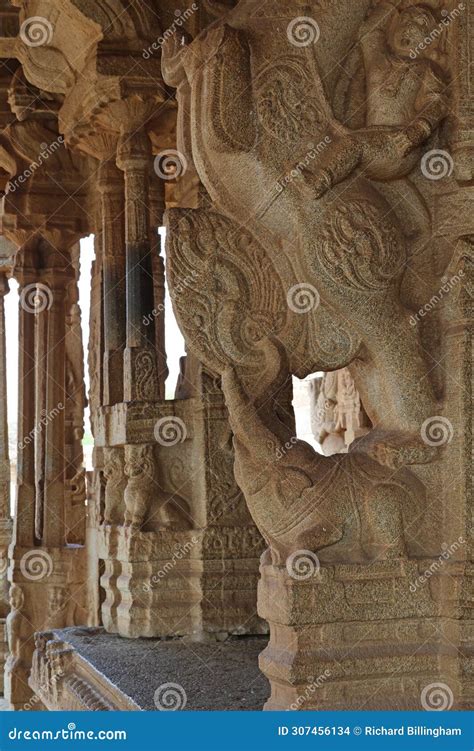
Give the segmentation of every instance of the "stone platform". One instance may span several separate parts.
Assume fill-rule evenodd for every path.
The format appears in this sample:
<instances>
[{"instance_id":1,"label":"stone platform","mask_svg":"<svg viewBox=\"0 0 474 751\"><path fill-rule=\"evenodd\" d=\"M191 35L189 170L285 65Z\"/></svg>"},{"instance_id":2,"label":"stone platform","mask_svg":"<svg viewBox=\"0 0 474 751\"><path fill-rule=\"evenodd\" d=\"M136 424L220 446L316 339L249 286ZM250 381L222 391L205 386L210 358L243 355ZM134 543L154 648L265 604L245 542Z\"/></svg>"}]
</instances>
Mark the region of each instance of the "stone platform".
<instances>
[{"instance_id":1,"label":"stone platform","mask_svg":"<svg viewBox=\"0 0 474 751\"><path fill-rule=\"evenodd\" d=\"M179 639L127 639L106 633L103 629L73 627L37 635L35 656L33 662L32 687L41 693L42 700L49 709L128 709L156 711L161 703L177 701L187 710L261 710L270 693L269 682L258 669L258 656L267 645L266 637L233 637L221 642L197 643Z\"/></svg>"}]
</instances>

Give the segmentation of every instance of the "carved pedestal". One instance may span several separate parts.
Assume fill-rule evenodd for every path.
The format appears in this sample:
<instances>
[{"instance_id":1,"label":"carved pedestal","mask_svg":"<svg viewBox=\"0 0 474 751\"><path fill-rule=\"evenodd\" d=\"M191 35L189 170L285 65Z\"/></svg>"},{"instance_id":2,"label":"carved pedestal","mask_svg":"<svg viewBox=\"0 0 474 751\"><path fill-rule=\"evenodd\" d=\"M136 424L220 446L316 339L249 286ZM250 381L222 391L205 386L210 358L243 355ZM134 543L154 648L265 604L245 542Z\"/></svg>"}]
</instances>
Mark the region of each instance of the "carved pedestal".
<instances>
[{"instance_id":1,"label":"carved pedestal","mask_svg":"<svg viewBox=\"0 0 474 751\"><path fill-rule=\"evenodd\" d=\"M265 544L248 514L242 494L233 478L233 453L226 409L220 389L207 381L198 397L150 404L121 404L99 410L96 441L103 444L103 497L99 504L96 538L99 558L102 562L101 587L105 595L101 606L102 620L107 631L129 637L147 637L187 635L195 639L207 638L206 634L265 632L267 627L257 615L256 598L259 558Z\"/></svg>"},{"instance_id":2,"label":"carved pedestal","mask_svg":"<svg viewBox=\"0 0 474 751\"><path fill-rule=\"evenodd\" d=\"M201 591L200 584L201 563L199 559L200 539L194 532L140 532L124 526L103 526L99 533L99 556L104 562L104 573L101 578L101 585L106 594L102 609L102 617L105 629L109 632L132 638L191 634L199 632Z\"/></svg>"},{"instance_id":3,"label":"carved pedestal","mask_svg":"<svg viewBox=\"0 0 474 751\"><path fill-rule=\"evenodd\" d=\"M460 632L456 621L460 612L459 597L464 569L463 563L455 561L441 565L424 585L419 579L434 561L419 562L393 561L376 562L369 567L353 565L326 567L305 579L304 566L293 573L302 579L296 580L285 570L268 565L262 566L259 590L259 613L270 621L270 642L260 657L260 667L270 681L273 690L265 709L278 710L419 710L436 706L436 692L447 708L462 709L468 705L461 688L462 674L459 648Z\"/></svg>"}]
</instances>

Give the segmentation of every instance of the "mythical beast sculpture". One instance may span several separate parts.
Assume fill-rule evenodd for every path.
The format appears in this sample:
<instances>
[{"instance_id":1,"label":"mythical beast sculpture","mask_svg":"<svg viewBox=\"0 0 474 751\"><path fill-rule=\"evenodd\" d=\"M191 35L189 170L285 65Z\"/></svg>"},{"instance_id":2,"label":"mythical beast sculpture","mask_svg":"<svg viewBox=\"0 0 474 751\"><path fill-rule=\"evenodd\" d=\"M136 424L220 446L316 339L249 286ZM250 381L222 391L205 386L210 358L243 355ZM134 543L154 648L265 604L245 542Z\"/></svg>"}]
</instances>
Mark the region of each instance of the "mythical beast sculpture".
<instances>
[{"instance_id":1,"label":"mythical beast sculpture","mask_svg":"<svg viewBox=\"0 0 474 751\"><path fill-rule=\"evenodd\" d=\"M416 256L427 252L425 224L412 219L420 191L408 178L420 162L423 144L432 136L448 110L444 94L447 80L442 55L411 56L437 15L427 5L357 2L314 3L313 17L301 16L301 2L276 0L261 5L242 0L228 11L219 4L217 20L193 41L184 36L168 39L162 65L168 83L177 88L180 114L178 147L197 171L213 208L169 211L168 269L172 287L180 284L180 294L174 296L175 310L189 344L208 367L221 375L236 443L236 474L257 525L269 543L274 562L280 562L296 548L316 549L322 562L363 561L380 555L399 555L392 542L422 507L424 487L414 473L401 466L431 462L436 452L420 441L420 425L438 410L417 330L409 324L409 309L416 304L411 278L416 271ZM289 390L290 378L349 366L375 430L346 457L321 457L295 438ZM336 61L350 61L359 54L358 79L342 82ZM411 536L407 552L419 552L422 543ZM394 201L394 186L404 185L403 196Z\"/></svg>"}]
</instances>

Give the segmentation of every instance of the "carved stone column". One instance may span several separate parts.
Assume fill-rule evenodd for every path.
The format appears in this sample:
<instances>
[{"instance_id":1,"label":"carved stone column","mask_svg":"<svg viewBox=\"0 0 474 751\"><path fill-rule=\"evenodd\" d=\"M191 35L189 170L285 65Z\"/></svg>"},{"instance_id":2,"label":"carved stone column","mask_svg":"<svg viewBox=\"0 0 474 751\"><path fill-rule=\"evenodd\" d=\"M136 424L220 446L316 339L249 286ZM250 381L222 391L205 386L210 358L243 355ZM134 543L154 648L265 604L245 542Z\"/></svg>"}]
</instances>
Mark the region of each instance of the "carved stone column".
<instances>
[{"instance_id":1,"label":"carved stone column","mask_svg":"<svg viewBox=\"0 0 474 751\"><path fill-rule=\"evenodd\" d=\"M35 406L35 426L42 426L47 416L46 399L47 357L47 327L49 296L47 288L42 284L41 296L37 290L37 302L40 303L35 311L35 392L34 396ZM35 538L39 541L43 540L44 522L44 497L46 461L45 450L45 433L42 429L36 431L34 442L35 454Z\"/></svg>"},{"instance_id":2,"label":"carved stone column","mask_svg":"<svg viewBox=\"0 0 474 751\"><path fill-rule=\"evenodd\" d=\"M44 508L43 541L47 547L60 547L64 545L66 536L64 506L65 500L65 423L66 387L66 352L65 348L66 320L67 284L72 281L71 273L61 269L50 269L42 276L51 296L47 317L46 388L45 464L44 487Z\"/></svg>"},{"instance_id":3,"label":"carved stone column","mask_svg":"<svg viewBox=\"0 0 474 751\"><path fill-rule=\"evenodd\" d=\"M0 277L0 524L5 521L10 522L10 467L8 433L7 394L7 367L6 350L5 319L4 300L5 296L9 291L8 278L4 275Z\"/></svg>"},{"instance_id":4,"label":"carved stone column","mask_svg":"<svg viewBox=\"0 0 474 751\"><path fill-rule=\"evenodd\" d=\"M154 302L150 234L150 221L148 203L150 144L145 132L140 132L122 136L118 149L117 165L124 171L126 216L125 221L126 251L126 292L127 310L126 347L124 361L124 401L156 401L159 395L155 349L154 320L147 327L146 322L153 310Z\"/></svg>"},{"instance_id":5,"label":"carved stone column","mask_svg":"<svg viewBox=\"0 0 474 751\"><path fill-rule=\"evenodd\" d=\"M35 392L35 315L34 306L37 272L33 269L24 267L17 270L15 275L19 283L19 359L17 481L13 537L9 555L11 566L15 566L16 559L20 563L24 553L32 549L35 542L35 399L31 397ZM28 673L33 651L27 643L32 640L33 630L30 621L31 610L25 602L28 586L13 585L13 576L10 588L10 600L11 610L7 619L7 628L9 652L5 667L5 696L12 708L19 708L30 699L32 692L28 685Z\"/></svg>"},{"instance_id":6,"label":"carved stone column","mask_svg":"<svg viewBox=\"0 0 474 751\"><path fill-rule=\"evenodd\" d=\"M9 452L8 422L7 403L7 370L5 324L4 299L9 290L7 277L3 274L0 278L0 545L1 563L0 605L7 602L7 587L6 572L7 552L11 537L10 485L11 479Z\"/></svg>"},{"instance_id":7,"label":"carved stone column","mask_svg":"<svg viewBox=\"0 0 474 751\"><path fill-rule=\"evenodd\" d=\"M19 351L18 428L17 477L17 491L13 538L16 545L23 547L33 547L35 536L35 401L32 397L35 393L35 320L34 313L29 304L38 273L34 269L20 268L15 275L19 285L19 340L21 344Z\"/></svg>"},{"instance_id":8,"label":"carved stone column","mask_svg":"<svg viewBox=\"0 0 474 751\"><path fill-rule=\"evenodd\" d=\"M202 537L202 565L201 586L203 594L201 605L201 627L203 635L212 633L249 634L267 633L269 626L257 615L256 598L260 557L265 548L265 544L248 511L243 494L236 482L233 471L234 453L228 414L219 380L202 366L198 364L195 385L197 396L195 400L196 450L202 458L201 470L198 474L198 489L196 493L196 509L202 510L204 514Z\"/></svg>"},{"instance_id":9,"label":"carved stone column","mask_svg":"<svg viewBox=\"0 0 474 751\"><path fill-rule=\"evenodd\" d=\"M104 162L99 169L98 190L101 197L101 238L103 254L102 263L103 279L104 343L104 363L103 368L104 388L103 401L105 405L123 402L124 377L123 373L126 338L126 278L124 176L112 162Z\"/></svg>"},{"instance_id":10,"label":"carved stone column","mask_svg":"<svg viewBox=\"0 0 474 751\"><path fill-rule=\"evenodd\" d=\"M147 326L154 322L159 398L165 400L165 384L168 374L165 335L165 299L166 293L164 260L162 250L162 237L158 232L164 221L163 216L165 208L165 184L150 167L149 203L150 207L150 225L152 269L154 294L154 306L152 315L147 318Z\"/></svg>"}]
</instances>

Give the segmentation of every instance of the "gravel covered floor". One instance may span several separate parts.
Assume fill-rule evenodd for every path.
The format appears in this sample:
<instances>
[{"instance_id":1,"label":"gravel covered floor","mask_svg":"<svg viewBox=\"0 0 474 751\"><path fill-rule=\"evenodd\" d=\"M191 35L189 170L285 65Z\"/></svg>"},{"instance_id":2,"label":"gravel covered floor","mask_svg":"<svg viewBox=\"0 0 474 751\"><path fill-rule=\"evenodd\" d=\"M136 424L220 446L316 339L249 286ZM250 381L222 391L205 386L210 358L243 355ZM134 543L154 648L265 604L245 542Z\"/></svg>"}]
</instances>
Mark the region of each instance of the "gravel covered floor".
<instances>
[{"instance_id":1,"label":"gravel covered floor","mask_svg":"<svg viewBox=\"0 0 474 751\"><path fill-rule=\"evenodd\" d=\"M269 694L269 683L258 669L258 656L267 644L267 637L232 637L223 642L199 643L180 640L136 639L126 639L106 633L102 630L73 627L54 632L69 643L100 672L145 710L157 710L154 698L158 688L168 683L178 684L186 694L186 710L261 710Z\"/></svg>"}]
</instances>

